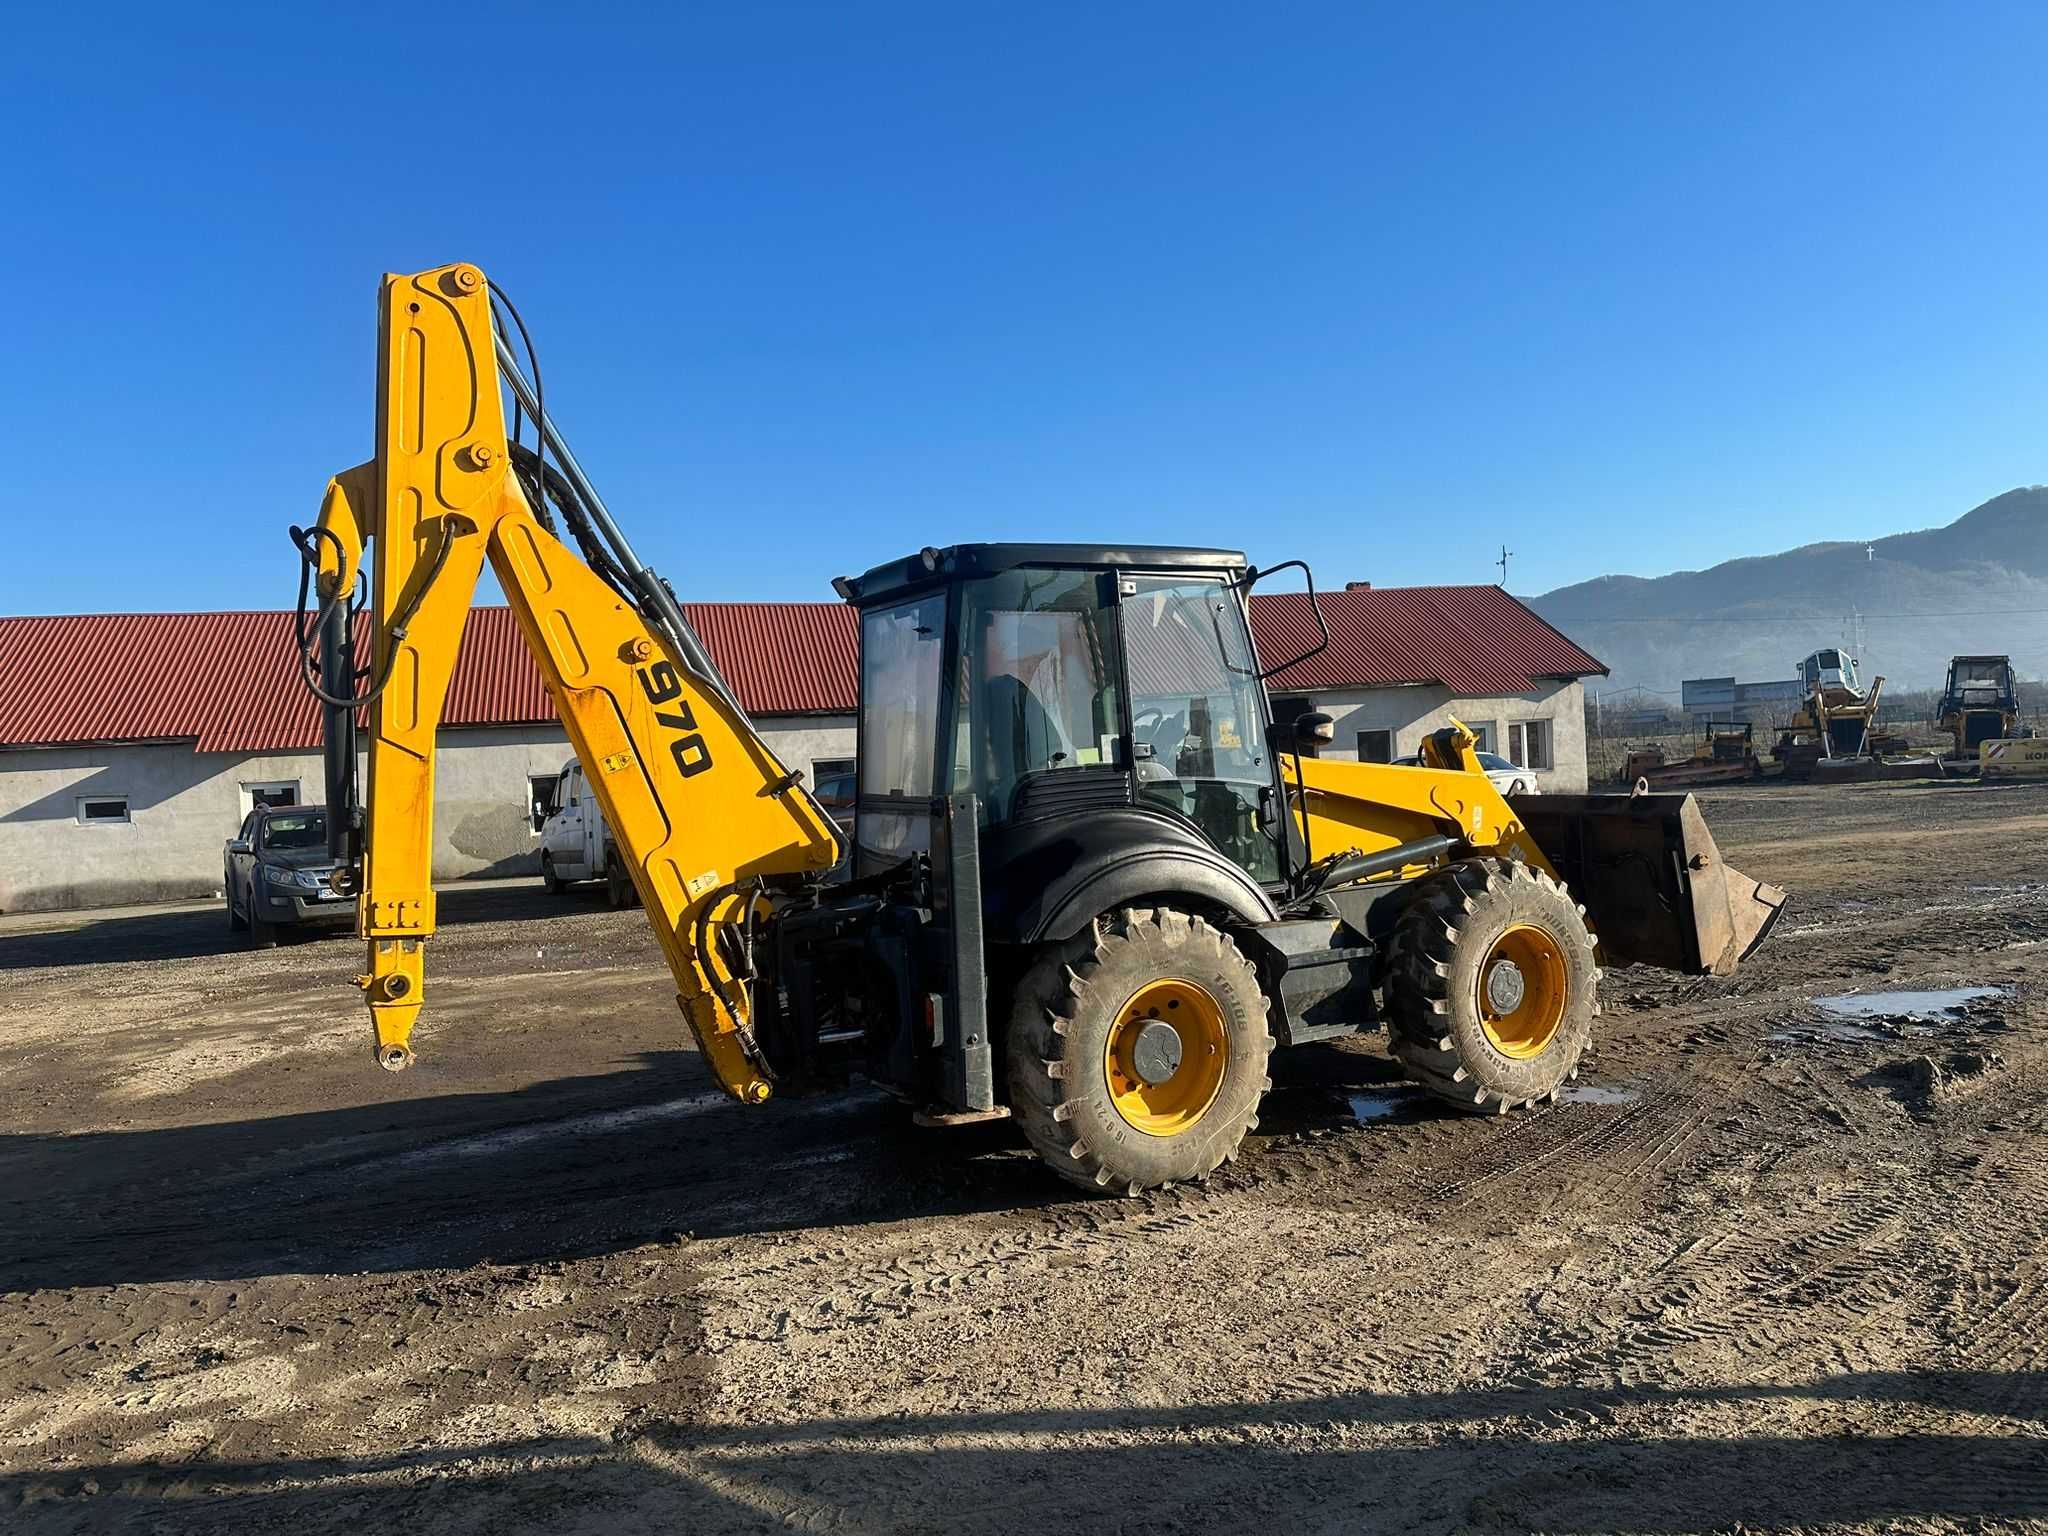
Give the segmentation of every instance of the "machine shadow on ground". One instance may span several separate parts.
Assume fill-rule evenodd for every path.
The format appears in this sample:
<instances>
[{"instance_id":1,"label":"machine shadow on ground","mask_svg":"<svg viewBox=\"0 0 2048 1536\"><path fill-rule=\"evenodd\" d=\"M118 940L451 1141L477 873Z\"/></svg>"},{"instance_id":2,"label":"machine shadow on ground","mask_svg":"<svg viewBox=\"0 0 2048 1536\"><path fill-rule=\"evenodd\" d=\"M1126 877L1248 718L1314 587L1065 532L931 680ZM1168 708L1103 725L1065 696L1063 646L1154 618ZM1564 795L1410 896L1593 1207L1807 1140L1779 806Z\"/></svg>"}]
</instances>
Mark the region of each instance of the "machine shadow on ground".
<instances>
[{"instance_id":1,"label":"machine shadow on ground","mask_svg":"<svg viewBox=\"0 0 2048 1536\"><path fill-rule=\"evenodd\" d=\"M902 1105L867 1087L748 1109L723 1098L692 1050L641 1052L637 1069L549 1080L509 1092L415 1095L364 1105L147 1129L0 1135L0 1226L14 1239L0 1265L0 1291L218 1279L290 1272L349 1274L589 1257L689 1233L702 1238L1106 1201L1077 1191L1048 1172L1007 1121L943 1131L914 1127ZM1277 1137L1343 1131L1368 1137L1393 1127L1354 1124L1346 1090L1389 1086L1399 1074L1387 1059L1316 1046L1294 1053L1268 1102L1264 1130ZM1410 1117L1440 1113L1419 1096Z\"/></svg>"},{"instance_id":2,"label":"machine shadow on ground","mask_svg":"<svg viewBox=\"0 0 2048 1536\"><path fill-rule=\"evenodd\" d=\"M2048 1517L2048 1483L2035 1434L2006 1433L1829 1437L1538 1439L1502 1426L1611 1417L1646 1403L1670 1408L1807 1399L1868 1403L1880 1410L1923 1406L2013 1422L2022 1386L2005 1373L1875 1372L1797 1384L1614 1391L1552 1386L1421 1395L1356 1392L1264 1403L822 1420L738 1429L651 1418L623 1437L564 1436L396 1452L161 1468L121 1461L0 1477L0 1506L22 1511L20 1530L207 1529L379 1530L460 1513L465 1530L528 1525L565 1512L705 1533L821 1525L1011 1532L1021 1514L1051 1529L1087 1529L1102 1520L1111 1490L1144 1489L1157 1528L1221 1529L1299 1520L1321 1530L1340 1517L1362 1530L1557 1529L1670 1533L1759 1527L1864 1528L1900 1520L1980 1522ZM1491 1426L1483 1436L1456 1433L1474 1422ZM1332 1446L1337 1429L1360 1438Z\"/></svg>"},{"instance_id":3,"label":"machine shadow on ground","mask_svg":"<svg viewBox=\"0 0 2048 1536\"><path fill-rule=\"evenodd\" d=\"M133 912L109 909L71 925L33 928L0 936L0 971L50 967L85 966L199 957L247 950L247 934L228 930L224 905L218 900L206 906L169 911L153 908ZM476 923L538 919L583 912L603 905L603 886L573 887L560 896L550 895L535 881L530 885L449 886L439 889L439 923L442 929ZM352 926L344 920L313 927L282 926L276 931L280 945L356 943Z\"/></svg>"}]
</instances>

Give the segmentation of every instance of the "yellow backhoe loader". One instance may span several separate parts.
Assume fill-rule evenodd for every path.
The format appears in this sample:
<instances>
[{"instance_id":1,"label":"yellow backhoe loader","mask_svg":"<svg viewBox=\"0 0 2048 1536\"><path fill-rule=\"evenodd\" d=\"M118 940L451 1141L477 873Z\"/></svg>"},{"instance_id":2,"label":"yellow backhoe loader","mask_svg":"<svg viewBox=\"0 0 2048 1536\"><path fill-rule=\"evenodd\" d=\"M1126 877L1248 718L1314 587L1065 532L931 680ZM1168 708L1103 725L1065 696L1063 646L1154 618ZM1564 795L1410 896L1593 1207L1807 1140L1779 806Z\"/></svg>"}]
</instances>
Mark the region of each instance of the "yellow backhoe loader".
<instances>
[{"instance_id":1,"label":"yellow backhoe loader","mask_svg":"<svg viewBox=\"0 0 2048 1536\"><path fill-rule=\"evenodd\" d=\"M926 549L833 584L861 620L859 762L850 875L828 880L842 850L834 822L752 728L664 581L638 559L545 410L524 323L477 267L459 263L382 282L375 457L332 478L316 527L302 531L301 661L325 712L336 878L356 898L377 1061L408 1066L437 908L430 876L436 728L482 563L495 570L671 967L691 1032L717 1082L747 1104L870 1078L938 1122L1011 1115L1045 1162L1078 1185L1128 1193L1206 1174L1236 1151L1257 1113L1272 1048L1383 1027L1412 1077L1456 1109L1493 1114L1549 1100L1576 1071L1598 1011L1599 966L1636 962L1725 976L1763 938L1785 895L1727 868L1689 795L1501 798L1461 727L1436 732L1415 768L1320 760L1328 716L1273 723L1245 600L1263 574L1236 552L1175 547L963 544ZM367 711L368 790L355 785L357 715Z\"/></svg>"},{"instance_id":2,"label":"yellow backhoe loader","mask_svg":"<svg viewBox=\"0 0 2048 1536\"><path fill-rule=\"evenodd\" d=\"M1936 725L1952 737L1951 758L1962 761L1977 761L1984 742L2016 739L2019 716L2015 674L2008 655L1954 656L1935 713Z\"/></svg>"}]
</instances>

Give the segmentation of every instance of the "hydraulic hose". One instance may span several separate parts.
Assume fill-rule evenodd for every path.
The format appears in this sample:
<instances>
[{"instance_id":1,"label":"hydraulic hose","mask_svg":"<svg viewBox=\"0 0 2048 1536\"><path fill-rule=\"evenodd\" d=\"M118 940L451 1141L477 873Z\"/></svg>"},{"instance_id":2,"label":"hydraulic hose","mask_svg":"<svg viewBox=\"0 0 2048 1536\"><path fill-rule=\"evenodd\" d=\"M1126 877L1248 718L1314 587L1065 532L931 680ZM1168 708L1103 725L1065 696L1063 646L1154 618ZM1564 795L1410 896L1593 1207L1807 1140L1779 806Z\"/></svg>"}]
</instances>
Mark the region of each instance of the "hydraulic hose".
<instances>
[{"instance_id":1,"label":"hydraulic hose","mask_svg":"<svg viewBox=\"0 0 2048 1536\"><path fill-rule=\"evenodd\" d=\"M383 673L367 694L351 697L331 695L321 684L319 664L313 651L337 604L346 603L348 594L339 587L325 599L309 632L304 623L309 582L318 565L317 540L323 537L333 541L339 554L340 538L328 529L303 530L295 526L288 531L303 560L296 611L301 680L318 701L335 708L362 709L376 701L388 687L395 671L398 649L426 593L440 573L450 555L455 536L445 524L425 576L387 630ZM347 617L352 622L356 610L350 609Z\"/></svg>"}]
</instances>

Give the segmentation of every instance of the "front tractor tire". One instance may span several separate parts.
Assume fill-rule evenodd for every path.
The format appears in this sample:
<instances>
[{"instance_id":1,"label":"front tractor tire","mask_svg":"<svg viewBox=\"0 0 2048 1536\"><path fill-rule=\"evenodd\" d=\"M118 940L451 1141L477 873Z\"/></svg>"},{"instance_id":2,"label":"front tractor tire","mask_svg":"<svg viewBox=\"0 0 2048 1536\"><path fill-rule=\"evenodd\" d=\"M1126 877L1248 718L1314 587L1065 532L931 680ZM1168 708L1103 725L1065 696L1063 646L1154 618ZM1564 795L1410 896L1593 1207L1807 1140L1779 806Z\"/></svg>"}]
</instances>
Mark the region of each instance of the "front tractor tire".
<instances>
[{"instance_id":1,"label":"front tractor tire","mask_svg":"<svg viewBox=\"0 0 2048 1536\"><path fill-rule=\"evenodd\" d=\"M1203 919L1169 908L1129 908L1104 916L1065 945L1048 947L1020 980L1006 1043L1011 1109L1034 1149L1061 1176L1082 1188L1130 1194L1204 1176L1234 1155L1255 1122L1259 1099L1270 1085L1268 1004L1254 967L1229 937Z\"/></svg>"},{"instance_id":2,"label":"front tractor tire","mask_svg":"<svg viewBox=\"0 0 2048 1536\"><path fill-rule=\"evenodd\" d=\"M1595 942L1578 907L1553 877L1516 860L1477 858L1460 861L1422 881L1393 938L1386 992L1392 1053L1426 1091L1465 1113L1490 1114L1549 1100L1576 1074L1598 1011Z\"/></svg>"}]
</instances>

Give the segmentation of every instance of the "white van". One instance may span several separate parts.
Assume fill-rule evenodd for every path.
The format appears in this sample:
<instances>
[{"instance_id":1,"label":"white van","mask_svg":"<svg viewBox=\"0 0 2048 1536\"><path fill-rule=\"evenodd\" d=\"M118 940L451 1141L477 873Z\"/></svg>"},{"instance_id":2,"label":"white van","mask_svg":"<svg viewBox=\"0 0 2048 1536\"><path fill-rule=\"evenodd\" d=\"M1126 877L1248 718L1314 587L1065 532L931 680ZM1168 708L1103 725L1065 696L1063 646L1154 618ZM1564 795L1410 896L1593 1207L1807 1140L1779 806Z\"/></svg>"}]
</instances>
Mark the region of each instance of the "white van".
<instances>
[{"instance_id":1,"label":"white van","mask_svg":"<svg viewBox=\"0 0 2048 1536\"><path fill-rule=\"evenodd\" d=\"M540 876L550 893L562 893L571 883L600 880L605 883L608 902L616 908L637 904L637 890L609 835L599 805L591 793L579 762L573 759L562 768L541 833Z\"/></svg>"}]
</instances>

